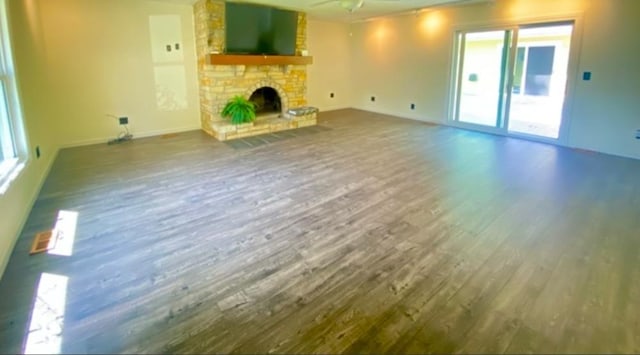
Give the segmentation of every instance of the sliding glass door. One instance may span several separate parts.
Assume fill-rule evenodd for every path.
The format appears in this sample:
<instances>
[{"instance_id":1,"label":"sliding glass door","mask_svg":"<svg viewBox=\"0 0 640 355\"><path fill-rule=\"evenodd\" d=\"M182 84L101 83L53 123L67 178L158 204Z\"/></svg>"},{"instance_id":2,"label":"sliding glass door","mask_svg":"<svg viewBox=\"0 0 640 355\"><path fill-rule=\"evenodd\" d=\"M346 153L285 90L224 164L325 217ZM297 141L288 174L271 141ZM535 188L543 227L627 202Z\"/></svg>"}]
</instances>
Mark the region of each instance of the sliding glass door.
<instances>
[{"instance_id":1,"label":"sliding glass door","mask_svg":"<svg viewBox=\"0 0 640 355\"><path fill-rule=\"evenodd\" d=\"M509 116L508 131L557 139L559 135L565 98L571 38L573 30L573 25L569 24L526 27L519 29L516 61L515 62L514 79Z\"/></svg>"},{"instance_id":2,"label":"sliding glass door","mask_svg":"<svg viewBox=\"0 0 640 355\"><path fill-rule=\"evenodd\" d=\"M459 94L458 119L462 122L486 126L497 127L498 125L500 107L499 102L503 100L504 80L505 47L503 45L511 36L511 31L493 31L462 33L459 37L461 59L459 63L459 70L461 74L458 79L460 89Z\"/></svg>"},{"instance_id":3,"label":"sliding glass door","mask_svg":"<svg viewBox=\"0 0 640 355\"><path fill-rule=\"evenodd\" d=\"M452 119L460 125L491 131L499 131L510 134L537 136L549 139L558 139L560 130L566 89L570 47L573 23L555 23L530 26L518 26L496 30L474 31L462 31L457 33Z\"/></svg>"}]
</instances>

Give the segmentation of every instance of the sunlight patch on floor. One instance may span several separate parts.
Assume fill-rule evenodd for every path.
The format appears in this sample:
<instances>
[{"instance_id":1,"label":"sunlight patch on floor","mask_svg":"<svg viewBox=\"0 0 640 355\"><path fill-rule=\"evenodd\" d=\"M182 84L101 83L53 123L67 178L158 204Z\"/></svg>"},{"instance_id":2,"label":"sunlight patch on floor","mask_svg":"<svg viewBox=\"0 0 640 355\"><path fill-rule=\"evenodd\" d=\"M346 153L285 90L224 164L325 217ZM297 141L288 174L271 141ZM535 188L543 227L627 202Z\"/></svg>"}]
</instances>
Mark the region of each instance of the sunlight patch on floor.
<instances>
[{"instance_id":1,"label":"sunlight patch on floor","mask_svg":"<svg viewBox=\"0 0 640 355\"><path fill-rule=\"evenodd\" d=\"M54 274L43 273L38 284L36 298L31 317L28 336L24 348L24 354L59 354L61 350L63 328L66 300L68 277Z\"/></svg>"},{"instance_id":2,"label":"sunlight patch on floor","mask_svg":"<svg viewBox=\"0 0 640 355\"><path fill-rule=\"evenodd\" d=\"M48 253L53 255L70 256L73 254L73 248L76 232L78 216L78 212L72 211L63 210L59 211L57 220L53 232L57 237L55 245L52 249L48 250Z\"/></svg>"}]
</instances>

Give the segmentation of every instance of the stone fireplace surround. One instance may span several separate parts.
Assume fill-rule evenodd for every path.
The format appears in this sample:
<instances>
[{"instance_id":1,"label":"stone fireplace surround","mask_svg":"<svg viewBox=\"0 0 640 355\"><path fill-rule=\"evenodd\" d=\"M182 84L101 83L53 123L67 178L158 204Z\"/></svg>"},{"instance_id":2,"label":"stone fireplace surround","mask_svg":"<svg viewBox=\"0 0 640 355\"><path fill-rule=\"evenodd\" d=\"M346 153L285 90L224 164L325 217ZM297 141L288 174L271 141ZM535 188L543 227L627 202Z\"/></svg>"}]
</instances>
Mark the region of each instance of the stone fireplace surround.
<instances>
[{"instance_id":1,"label":"stone fireplace surround","mask_svg":"<svg viewBox=\"0 0 640 355\"><path fill-rule=\"evenodd\" d=\"M225 42L225 2L217 0L198 0L194 6L194 16L196 31L196 47L198 58L198 75L200 96L201 124L204 131L220 140L239 138L308 126L316 124L316 114L295 117L285 114L289 108L306 106L307 74L306 65L213 65L208 62L207 54L224 52ZM281 117L267 116L258 118L253 124L233 125L219 115L227 101L238 94L249 99L252 93L263 87L272 87L280 97L282 112ZM307 49L306 32L307 23L306 14L299 12L296 52L300 53Z\"/></svg>"}]
</instances>

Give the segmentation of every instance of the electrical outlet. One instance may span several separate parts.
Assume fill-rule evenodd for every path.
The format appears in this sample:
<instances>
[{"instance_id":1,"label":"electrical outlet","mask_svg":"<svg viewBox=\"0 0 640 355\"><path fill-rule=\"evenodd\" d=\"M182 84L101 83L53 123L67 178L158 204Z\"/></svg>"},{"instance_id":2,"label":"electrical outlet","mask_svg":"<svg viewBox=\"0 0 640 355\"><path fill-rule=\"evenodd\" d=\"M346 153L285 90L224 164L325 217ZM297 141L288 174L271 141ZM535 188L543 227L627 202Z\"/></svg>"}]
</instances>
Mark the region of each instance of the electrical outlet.
<instances>
[{"instance_id":1,"label":"electrical outlet","mask_svg":"<svg viewBox=\"0 0 640 355\"><path fill-rule=\"evenodd\" d=\"M411 110L415 110L415 104L413 103L412 102L410 106Z\"/></svg>"},{"instance_id":2,"label":"electrical outlet","mask_svg":"<svg viewBox=\"0 0 640 355\"><path fill-rule=\"evenodd\" d=\"M127 125L128 123L128 117L119 117L119 124L122 125Z\"/></svg>"},{"instance_id":3,"label":"electrical outlet","mask_svg":"<svg viewBox=\"0 0 640 355\"><path fill-rule=\"evenodd\" d=\"M40 147L38 146L36 146L35 149L36 158L39 159L41 155Z\"/></svg>"},{"instance_id":4,"label":"electrical outlet","mask_svg":"<svg viewBox=\"0 0 640 355\"><path fill-rule=\"evenodd\" d=\"M330 94L330 98L334 98L334 96L335 96L333 92L331 93Z\"/></svg>"},{"instance_id":5,"label":"electrical outlet","mask_svg":"<svg viewBox=\"0 0 640 355\"><path fill-rule=\"evenodd\" d=\"M175 50L180 50L180 45L181 44L177 43L173 46L175 46Z\"/></svg>"},{"instance_id":6,"label":"electrical outlet","mask_svg":"<svg viewBox=\"0 0 640 355\"><path fill-rule=\"evenodd\" d=\"M375 96L371 96L371 101L374 102L376 101L376 97Z\"/></svg>"}]
</instances>

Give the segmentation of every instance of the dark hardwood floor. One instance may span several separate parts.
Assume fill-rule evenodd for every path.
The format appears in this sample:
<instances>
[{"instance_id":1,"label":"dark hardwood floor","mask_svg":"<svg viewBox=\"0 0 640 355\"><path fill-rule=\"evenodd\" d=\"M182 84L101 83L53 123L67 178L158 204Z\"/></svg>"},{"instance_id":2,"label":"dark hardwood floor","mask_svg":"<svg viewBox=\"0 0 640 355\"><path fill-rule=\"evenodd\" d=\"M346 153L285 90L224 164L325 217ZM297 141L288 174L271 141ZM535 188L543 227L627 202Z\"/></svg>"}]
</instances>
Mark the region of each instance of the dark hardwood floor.
<instances>
[{"instance_id":1,"label":"dark hardwood floor","mask_svg":"<svg viewBox=\"0 0 640 355\"><path fill-rule=\"evenodd\" d=\"M379 353L386 352L559 353L640 352L640 161L572 150L537 143L441 127L354 110L321 113L320 125L327 128L242 150L220 143L198 131L167 138L148 138L117 146L98 145L61 150L33 209L0 284L0 352L23 352L29 341L60 348L61 352L222 353ZM72 255L27 255L34 233L53 227L59 209L79 213ZM47 301L47 294L35 296L42 275L54 275L67 281L54 290L64 299ZM36 310L50 315L32 317L33 304L40 302Z\"/></svg>"}]
</instances>

